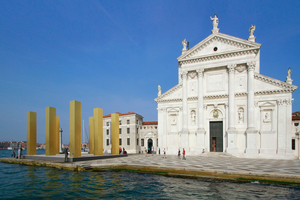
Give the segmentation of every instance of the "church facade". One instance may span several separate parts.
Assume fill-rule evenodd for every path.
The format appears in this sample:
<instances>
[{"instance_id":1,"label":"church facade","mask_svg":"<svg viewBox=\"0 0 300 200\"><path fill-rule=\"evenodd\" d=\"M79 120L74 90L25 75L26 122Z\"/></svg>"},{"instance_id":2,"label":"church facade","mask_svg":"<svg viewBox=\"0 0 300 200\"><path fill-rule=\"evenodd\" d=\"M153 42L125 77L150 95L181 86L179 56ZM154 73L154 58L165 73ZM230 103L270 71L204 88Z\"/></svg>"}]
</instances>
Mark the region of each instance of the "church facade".
<instances>
[{"instance_id":1,"label":"church facade","mask_svg":"<svg viewBox=\"0 0 300 200\"><path fill-rule=\"evenodd\" d=\"M291 147L292 139L292 94L297 88L292 82L290 68L285 82L260 74L260 50L261 44L255 42L254 32L255 26L249 28L250 35L247 40L220 33L218 27L218 19L216 15L211 19L213 23L212 34L190 49L186 40L182 41L183 47L181 56L177 58L178 62L178 84L162 94L159 85L159 93L156 99L158 114L158 148L167 150L167 154L177 154L178 148L185 148L187 155L198 155L204 152L226 152L235 156L255 158L266 158L293 159L294 157Z\"/></svg>"}]
</instances>

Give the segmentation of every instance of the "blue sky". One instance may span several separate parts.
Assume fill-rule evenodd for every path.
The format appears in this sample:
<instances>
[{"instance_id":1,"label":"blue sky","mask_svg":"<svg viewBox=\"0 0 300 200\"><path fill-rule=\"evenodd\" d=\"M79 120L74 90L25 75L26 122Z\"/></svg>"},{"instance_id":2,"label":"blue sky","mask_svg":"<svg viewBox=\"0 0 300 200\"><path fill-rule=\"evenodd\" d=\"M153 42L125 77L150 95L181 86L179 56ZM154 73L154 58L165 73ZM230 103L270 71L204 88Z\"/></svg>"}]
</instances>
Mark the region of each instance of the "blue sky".
<instances>
[{"instance_id":1,"label":"blue sky","mask_svg":"<svg viewBox=\"0 0 300 200\"><path fill-rule=\"evenodd\" d=\"M252 23L257 26L254 33L257 42L262 44L261 51L261 74L285 81L288 68L293 67L292 77L294 85L300 86L299 75L300 53L299 49L300 23L300 1L254 1L196 1L192 0L134 1L104 1L96 0L80 1L74 0L54 1L0 0L0 141L17 140L26 140L26 116L27 110L37 112L37 142L45 143L45 107L50 106L55 107L60 118L63 131L63 143L69 143L69 104L72 99L82 102L82 118L88 128L88 117L93 115L93 108L98 107L103 109L104 115L116 112L135 112L143 116L145 121L157 120L157 106L154 100L157 96L157 85L160 84L164 92L176 85L178 81L177 73L178 65L176 58L180 56L182 47L181 41L186 38L192 47L211 34L212 26L210 16L218 15L220 32L245 39L249 36L248 29ZM293 111L300 111L300 88L293 93Z\"/></svg>"}]
</instances>

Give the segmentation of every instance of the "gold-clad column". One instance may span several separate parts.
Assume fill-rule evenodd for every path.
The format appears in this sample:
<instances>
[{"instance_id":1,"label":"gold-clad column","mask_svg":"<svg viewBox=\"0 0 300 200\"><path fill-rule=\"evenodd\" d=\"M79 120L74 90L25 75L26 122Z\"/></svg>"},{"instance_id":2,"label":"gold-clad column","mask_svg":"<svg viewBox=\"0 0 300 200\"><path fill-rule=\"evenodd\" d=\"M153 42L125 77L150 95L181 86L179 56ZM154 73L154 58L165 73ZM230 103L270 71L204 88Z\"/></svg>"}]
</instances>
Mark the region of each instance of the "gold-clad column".
<instances>
[{"instance_id":1,"label":"gold-clad column","mask_svg":"<svg viewBox=\"0 0 300 200\"><path fill-rule=\"evenodd\" d=\"M118 113L115 113L111 114L111 154L114 155L118 155L119 153L119 115Z\"/></svg>"},{"instance_id":2,"label":"gold-clad column","mask_svg":"<svg viewBox=\"0 0 300 200\"><path fill-rule=\"evenodd\" d=\"M60 145L59 138L60 138L59 135L60 119L60 117L56 116L56 129L55 140L56 138L55 142L55 146L56 154L59 154L60 151L59 147L60 149L59 145L60 147L59 143Z\"/></svg>"},{"instance_id":3,"label":"gold-clad column","mask_svg":"<svg viewBox=\"0 0 300 200\"><path fill-rule=\"evenodd\" d=\"M103 154L103 109L99 108L94 108L94 125L95 129L94 134L95 138L94 143L94 155L97 156L102 156Z\"/></svg>"},{"instance_id":4,"label":"gold-clad column","mask_svg":"<svg viewBox=\"0 0 300 200\"><path fill-rule=\"evenodd\" d=\"M95 138L94 133L95 129L94 124L94 117L89 117L89 154L94 154L94 148Z\"/></svg>"},{"instance_id":5,"label":"gold-clad column","mask_svg":"<svg viewBox=\"0 0 300 200\"><path fill-rule=\"evenodd\" d=\"M56 155L55 146L56 124L56 108L52 107L46 107L46 144L46 156L55 155Z\"/></svg>"},{"instance_id":6,"label":"gold-clad column","mask_svg":"<svg viewBox=\"0 0 300 200\"><path fill-rule=\"evenodd\" d=\"M37 131L36 133L37 125L37 117L36 112L34 112L28 111L27 114L27 155L36 155L36 144Z\"/></svg>"},{"instance_id":7,"label":"gold-clad column","mask_svg":"<svg viewBox=\"0 0 300 200\"><path fill-rule=\"evenodd\" d=\"M73 157L81 157L81 102L80 102L73 100L74 101L70 101L70 156Z\"/></svg>"}]
</instances>

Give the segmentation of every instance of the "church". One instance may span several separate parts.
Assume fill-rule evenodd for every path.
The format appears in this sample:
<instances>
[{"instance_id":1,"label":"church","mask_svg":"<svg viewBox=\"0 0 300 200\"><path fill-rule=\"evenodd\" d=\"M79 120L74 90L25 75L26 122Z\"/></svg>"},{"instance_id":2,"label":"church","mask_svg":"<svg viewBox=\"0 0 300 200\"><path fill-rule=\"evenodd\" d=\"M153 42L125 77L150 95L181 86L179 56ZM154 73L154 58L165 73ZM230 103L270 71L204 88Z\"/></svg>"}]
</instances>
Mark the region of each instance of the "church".
<instances>
[{"instance_id":1,"label":"church","mask_svg":"<svg viewBox=\"0 0 300 200\"><path fill-rule=\"evenodd\" d=\"M178 57L178 84L164 93L161 93L161 89L158 85L158 97L156 98L158 114L158 148L165 149L169 155L176 155L179 149L185 148L187 155L199 155L205 152L225 152L237 157L258 158L293 159L294 157L291 147L292 141L292 94L297 88L292 82L290 69L289 68L285 82L260 74L260 50L261 44L255 42L254 25L249 28L249 36L247 40L224 34L219 32L217 15L211 18L213 26L212 34L190 49L186 40L182 41L183 46L182 55Z\"/></svg>"}]
</instances>

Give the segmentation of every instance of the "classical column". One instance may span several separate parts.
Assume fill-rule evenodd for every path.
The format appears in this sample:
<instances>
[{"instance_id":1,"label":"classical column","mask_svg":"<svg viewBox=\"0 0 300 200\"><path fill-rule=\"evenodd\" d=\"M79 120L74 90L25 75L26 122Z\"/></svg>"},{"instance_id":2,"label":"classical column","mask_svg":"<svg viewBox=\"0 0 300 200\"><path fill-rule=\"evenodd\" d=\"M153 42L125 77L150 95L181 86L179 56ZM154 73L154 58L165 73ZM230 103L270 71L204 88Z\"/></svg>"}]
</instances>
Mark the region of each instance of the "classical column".
<instances>
[{"instance_id":1,"label":"classical column","mask_svg":"<svg viewBox=\"0 0 300 200\"><path fill-rule=\"evenodd\" d=\"M203 67L199 69L197 69L198 77L198 129L196 132L197 136L196 143L196 151L197 153L201 153L203 150L206 151L205 144L205 134L206 132L204 128L204 120L203 105L204 107L203 100L203 75L204 69Z\"/></svg>"},{"instance_id":2,"label":"classical column","mask_svg":"<svg viewBox=\"0 0 300 200\"><path fill-rule=\"evenodd\" d=\"M73 100L74 101L70 101L70 157L81 157L81 102L80 102Z\"/></svg>"},{"instance_id":3,"label":"classical column","mask_svg":"<svg viewBox=\"0 0 300 200\"><path fill-rule=\"evenodd\" d=\"M285 102L281 99L279 100L277 100L277 154L285 154L286 144L286 131L285 127L286 121L286 113L285 111L286 107Z\"/></svg>"},{"instance_id":4,"label":"classical column","mask_svg":"<svg viewBox=\"0 0 300 200\"><path fill-rule=\"evenodd\" d=\"M257 143L257 135L258 131L255 128L255 118L254 99L254 76L255 62L249 62L247 63L248 69L248 82L247 87L248 85L247 92L247 128L246 132L247 138L247 142L246 153L256 154L260 153L258 152Z\"/></svg>"},{"instance_id":5,"label":"classical column","mask_svg":"<svg viewBox=\"0 0 300 200\"><path fill-rule=\"evenodd\" d=\"M28 111L27 114L27 155L36 155L36 141L37 133L36 128L37 130L37 126L36 122L37 122L36 112L34 112Z\"/></svg>"},{"instance_id":6,"label":"classical column","mask_svg":"<svg viewBox=\"0 0 300 200\"><path fill-rule=\"evenodd\" d=\"M45 152L46 156L56 155L55 147L56 137L56 108L52 107L46 107L46 117L45 115L46 121L45 125L46 141L46 150Z\"/></svg>"},{"instance_id":7,"label":"classical column","mask_svg":"<svg viewBox=\"0 0 300 200\"><path fill-rule=\"evenodd\" d=\"M292 105L293 99L287 99L286 102L287 106L286 104L286 153L291 159L294 158L293 152L291 148L292 136Z\"/></svg>"},{"instance_id":8,"label":"classical column","mask_svg":"<svg viewBox=\"0 0 300 200\"><path fill-rule=\"evenodd\" d=\"M182 122L182 129L180 133L181 135L180 141L181 145L181 148L185 148L186 151L189 151L189 139L188 122L188 115L187 98L187 71L182 71L182 75L181 73L182 79L182 109L183 107L182 115L183 113Z\"/></svg>"},{"instance_id":9,"label":"classical column","mask_svg":"<svg viewBox=\"0 0 300 200\"><path fill-rule=\"evenodd\" d=\"M118 155L119 153L119 115L118 113L115 113L111 114L111 154L114 155Z\"/></svg>"},{"instance_id":10,"label":"classical column","mask_svg":"<svg viewBox=\"0 0 300 200\"><path fill-rule=\"evenodd\" d=\"M166 148L166 150L168 146L166 145L168 145L167 140L167 136L168 132L167 127L167 110L166 108L162 108L163 122L163 148Z\"/></svg>"},{"instance_id":11,"label":"classical column","mask_svg":"<svg viewBox=\"0 0 300 200\"><path fill-rule=\"evenodd\" d=\"M236 137L237 131L235 127L235 94L234 90L235 86L235 70L236 64L232 64L227 66L228 70L229 77L228 84L228 104L229 108L228 125L229 126L227 131L228 137L228 145L227 152L233 154L234 154L238 153L237 144L237 135Z\"/></svg>"}]
</instances>

